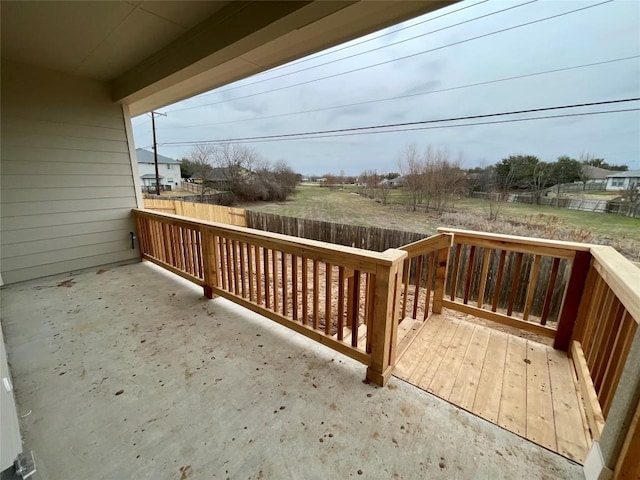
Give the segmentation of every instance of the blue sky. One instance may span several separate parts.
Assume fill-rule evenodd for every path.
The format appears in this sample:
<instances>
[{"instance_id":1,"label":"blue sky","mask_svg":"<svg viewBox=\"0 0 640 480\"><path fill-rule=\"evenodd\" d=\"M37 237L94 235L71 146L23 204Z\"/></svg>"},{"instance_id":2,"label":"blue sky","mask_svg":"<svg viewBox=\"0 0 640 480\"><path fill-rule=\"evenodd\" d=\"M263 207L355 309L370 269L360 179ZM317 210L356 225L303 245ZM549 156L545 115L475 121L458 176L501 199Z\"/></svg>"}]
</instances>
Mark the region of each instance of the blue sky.
<instances>
[{"instance_id":1,"label":"blue sky","mask_svg":"<svg viewBox=\"0 0 640 480\"><path fill-rule=\"evenodd\" d=\"M601 2L524 0L519 2L473 0L462 2L261 74L161 109L167 116L156 119L160 154L178 158L189 156L190 146L165 145L171 143L283 134L427 120L640 97L640 2L629 0ZM338 173L357 174L366 169L397 171L400 152L411 142L424 149L429 144L461 156L465 167L492 164L511 154L531 154L549 162L561 155L577 157L587 153L640 170L640 111L590 116L340 137L251 143L251 147L268 160L286 160L296 171L306 174ZM150 148L152 127L147 115L133 119L136 147ZM640 108L640 102L549 112L540 115ZM610 63L476 86L468 85L600 62ZM500 33L493 32L588 6L594 7ZM351 73L344 72L384 62L390 62ZM292 85L334 75L334 77L296 86ZM484 38L448 45L487 34ZM534 116L529 114L509 117L513 119Z\"/></svg>"}]
</instances>

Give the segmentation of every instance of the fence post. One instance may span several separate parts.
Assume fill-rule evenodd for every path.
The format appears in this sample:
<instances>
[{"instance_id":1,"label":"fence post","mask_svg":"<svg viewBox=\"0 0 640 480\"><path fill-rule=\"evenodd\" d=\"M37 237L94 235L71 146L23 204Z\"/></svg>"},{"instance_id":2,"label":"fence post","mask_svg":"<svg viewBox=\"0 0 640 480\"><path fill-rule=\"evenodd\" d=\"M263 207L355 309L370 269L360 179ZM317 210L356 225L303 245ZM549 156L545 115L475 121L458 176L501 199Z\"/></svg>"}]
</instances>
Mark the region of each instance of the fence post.
<instances>
[{"instance_id":1,"label":"fence post","mask_svg":"<svg viewBox=\"0 0 640 480\"><path fill-rule=\"evenodd\" d=\"M443 299L444 295L449 254L450 247L439 249L437 255L437 264L435 284L433 303L432 309L433 313L440 314L442 310Z\"/></svg>"},{"instance_id":2,"label":"fence post","mask_svg":"<svg viewBox=\"0 0 640 480\"><path fill-rule=\"evenodd\" d=\"M399 307L399 291L402 279L404 260L407 256L406 252L394 249L390 249L384 252L392 263L385 265L378 265L375 274L375 294L373 302L373 307L369 312L370 317L366 323L372 327L366 334L370 336L371 354L370 364L365 375L367 380L378 385L383 386L387 383L395 366L396 356L397 330L396 312Z\"/></svg>"},{"instance_id":3,"label":"fence post","mask_svg":"<svg viewBox=\"0 0 640 480\"><path fill-rule=\"evenodd\" d=\"M218 256L216 246L216 236L207 228L201 228L201 239L203 255L204 296L210 299L214 298L212 287L218 287Z\"/></svg>"}]
</instances>

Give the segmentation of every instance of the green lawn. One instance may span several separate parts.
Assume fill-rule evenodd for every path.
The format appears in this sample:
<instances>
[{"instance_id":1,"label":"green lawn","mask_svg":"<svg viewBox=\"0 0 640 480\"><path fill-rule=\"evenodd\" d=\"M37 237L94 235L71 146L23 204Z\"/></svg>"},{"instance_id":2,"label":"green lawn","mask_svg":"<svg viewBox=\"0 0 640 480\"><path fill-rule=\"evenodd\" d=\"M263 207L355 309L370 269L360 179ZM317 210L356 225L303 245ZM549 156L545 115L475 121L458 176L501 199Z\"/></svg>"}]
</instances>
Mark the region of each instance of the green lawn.
<instances>
[{"instance_id":1,"label":"green lawn","mask_svg":"<svg viewBox=\"0 0 640 480\"><path fill-rule=\"evenodd\" d=\"M333 189L312 185L301 185L287 202L252 204L242 205L248 209L270 213L356 225L371 226L433 234L438 227L447 227L566 240L591 242L613 246L634 261L640 260L640 220L617 215L588 212L545 206L495 202L491 204L484 199L464 198L455 200L441 217L427 212L423 208L411 213L403 204L395 203L406 200L407 194L403 189L393 190L389 198L390 205L383 205L355 193L355 186L342 189ZM498 220L492 222L488 220L490 208L499 208Z\"/></svg>"}]
</instances>

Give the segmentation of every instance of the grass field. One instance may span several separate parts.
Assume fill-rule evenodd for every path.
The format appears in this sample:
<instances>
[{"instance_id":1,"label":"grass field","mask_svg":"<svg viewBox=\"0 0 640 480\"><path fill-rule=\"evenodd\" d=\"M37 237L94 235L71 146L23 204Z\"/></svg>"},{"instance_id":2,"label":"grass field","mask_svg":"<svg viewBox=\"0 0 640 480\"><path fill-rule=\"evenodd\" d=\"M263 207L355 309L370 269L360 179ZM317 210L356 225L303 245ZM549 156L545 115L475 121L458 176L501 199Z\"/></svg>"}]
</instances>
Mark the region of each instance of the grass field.
<instances>
[{"instance_id":1,"label":"grass field","mask_svg":"<svg viewBox=\"0 0 640 480\"><path fill-rule=\"evenodd\" d=\"M440 216L425 212L424 208L412 213L403 205L394 203L383 205L372 200L356 194L354 190L341 190L301 184L294 194L287 202L253 204L243 205L244 208L269 213L364 226L373 226L431 234L439 227L449 227L535 237L596 243L614 246L631 260L640 261L640 220L617 215L587 212L545 206L494 202L492 208L499 208L498 220L489 221L490 203L484 199L462 198L453 202L447 212ZM394 202L400 200L403 191L396 191L390 200Z\"/></svg>"}]
</instances>

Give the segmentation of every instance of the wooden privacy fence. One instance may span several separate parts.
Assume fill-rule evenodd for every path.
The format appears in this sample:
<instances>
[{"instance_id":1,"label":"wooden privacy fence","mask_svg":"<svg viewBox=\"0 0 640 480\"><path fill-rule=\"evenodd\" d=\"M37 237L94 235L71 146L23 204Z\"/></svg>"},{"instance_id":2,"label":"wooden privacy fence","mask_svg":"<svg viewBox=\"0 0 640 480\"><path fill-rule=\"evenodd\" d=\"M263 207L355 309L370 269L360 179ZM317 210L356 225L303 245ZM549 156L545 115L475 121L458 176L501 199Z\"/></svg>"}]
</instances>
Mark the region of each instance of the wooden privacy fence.
<instances>
[{"instance_id":1,"label":"wooden privacy fence","mask_svg":"<svg viewBox=\"0 0 640 480\"><path fill-rule=\"evenodd\" d=\"M145 209L174 214L183 216L196 218L208 221L222 223L239 226L246 226L245 213L244 209L202 203L190 202L186 202L178 200L160 199L145 199L144 202Z\"/></svg>"},{"instance_id":2,"label":"wooden privacy fence","mask_svg":"<svg viewBox=\"0 0 640 480\"><path fill-rule=\"evenodd\" d=\"M227 225L141 210L134 210L139 235L142 258L153 262L203 287L207 296L220 295L368 365L367 379L382 386L389 379L395 364L399 291L406 252L392 249L379 253Z\"/></svg>"},{"instance_id":3,"label":"wooden privacy fence","mask_svg":"<svg viewBox=\"0 0 640 480\"><path fill-rule=\"evenodd\" d=\"M380 252L390 248L397 248L424 238L425 234L388 229L343 224L264 213L246 210L246 226L250 228L315 240Z\"/></svg>"}]
</instances>

